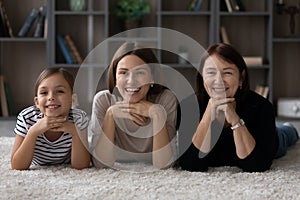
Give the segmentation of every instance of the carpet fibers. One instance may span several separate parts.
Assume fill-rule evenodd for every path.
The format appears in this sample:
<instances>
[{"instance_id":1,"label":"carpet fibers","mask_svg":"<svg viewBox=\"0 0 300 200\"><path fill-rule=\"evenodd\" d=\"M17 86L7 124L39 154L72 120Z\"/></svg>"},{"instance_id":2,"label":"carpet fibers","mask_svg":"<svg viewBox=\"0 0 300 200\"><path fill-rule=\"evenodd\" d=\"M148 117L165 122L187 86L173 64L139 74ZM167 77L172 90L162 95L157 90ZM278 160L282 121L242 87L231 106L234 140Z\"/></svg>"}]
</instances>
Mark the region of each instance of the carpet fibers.
<instances>
[{"instance_id":1,"label":"carpet fibers","mask_svg":"<svg viewBox=\"0 0 300 200\"><path fill-rule=\"evenodd\" d=\"M92 168L81 170L72 169L67 166L34 168L30 170L20 171L10 169L10 154L14 138L8 137L0 137L0 157L1 161L0 168L0 199L104 199L180 199L206 199L204 200L218 199L222 200L229 199L251 199L255 200L274 199L300 199L300 142L291 148L285 157L275 160L270 170L263 173L245 173L234 167L225 167L213 168L204 173L198 172L190 172L172 169L151 172L150 166L140 166L136 165L130 167L137 169L132 171L105 169L98 169Z\"/></svg>"}]
</instances>

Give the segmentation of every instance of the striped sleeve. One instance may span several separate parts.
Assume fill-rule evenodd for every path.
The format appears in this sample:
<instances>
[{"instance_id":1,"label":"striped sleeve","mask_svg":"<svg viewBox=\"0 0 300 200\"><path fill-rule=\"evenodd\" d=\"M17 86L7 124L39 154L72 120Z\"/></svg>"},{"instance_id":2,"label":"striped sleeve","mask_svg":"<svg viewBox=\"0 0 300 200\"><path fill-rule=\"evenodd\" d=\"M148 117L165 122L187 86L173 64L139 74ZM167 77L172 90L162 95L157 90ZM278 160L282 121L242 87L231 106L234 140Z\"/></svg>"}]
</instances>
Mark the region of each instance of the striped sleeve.
<instances>
[{"instance_id":1,"label":"striped sleeve","mask_svg":"<svg viewBox=\"0 0 300 200\"><path fill-rule=\"evenodd\" d=\"M88 126L89 120L87 116L86 112L84 112L84 111L80 109L74 108L73 110L72 108L69 116L69 120L71 120L81 131L87 128Z\"/></svg>"},{"instance_id":2,"label":"striped sleeve","mask_svg":"<svg viewBox=\"0 0 300 200\"><path fill-rule=\"evenodd\" d=\"M31 106L31 107L26 108L20 112L17 118L16 126L14 130L14 133L19 135L25 137L30 127L36 123L38 118L37 117L39 113L39 111L35 106Z\"/></svg>"}]
</instances>

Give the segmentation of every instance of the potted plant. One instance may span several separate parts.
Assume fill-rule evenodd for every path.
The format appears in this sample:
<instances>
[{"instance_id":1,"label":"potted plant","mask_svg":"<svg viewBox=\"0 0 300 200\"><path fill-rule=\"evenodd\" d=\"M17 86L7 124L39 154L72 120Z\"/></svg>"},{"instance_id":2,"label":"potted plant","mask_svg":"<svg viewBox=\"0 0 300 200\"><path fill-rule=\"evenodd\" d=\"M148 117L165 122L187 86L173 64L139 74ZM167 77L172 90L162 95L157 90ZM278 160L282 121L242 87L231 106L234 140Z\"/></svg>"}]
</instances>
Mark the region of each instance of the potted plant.
<instances>
[{"instance_id":1,"label":"potted plant","mask_svg":"<svg viewBox=\"0 0 300 200\"><path fill-rule=\"evenodd\" d=\"M127 29L129 29L136 28L139 24L140 23L143 16L150 13L150 4L148 0L119 0L116 4L115 11L115 15L119 18L123 20L124 20L124 24Z\"/></svg>"}]
</instances>

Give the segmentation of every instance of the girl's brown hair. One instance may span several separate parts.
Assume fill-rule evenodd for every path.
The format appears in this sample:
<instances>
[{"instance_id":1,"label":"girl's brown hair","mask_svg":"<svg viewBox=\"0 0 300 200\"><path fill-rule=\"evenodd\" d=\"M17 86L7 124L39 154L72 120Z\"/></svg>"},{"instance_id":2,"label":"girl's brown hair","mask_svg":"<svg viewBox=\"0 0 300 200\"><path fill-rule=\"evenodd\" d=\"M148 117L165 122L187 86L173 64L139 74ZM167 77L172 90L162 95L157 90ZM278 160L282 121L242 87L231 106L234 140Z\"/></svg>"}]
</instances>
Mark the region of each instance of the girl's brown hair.
<instances>
[{"instance_id":1,"label":"girl's brown hair","mask_svg":"<svg viewBox=\"0 0 300 200\"><path fill-rule=\"evenodd\" d=\"M45 69L41 72L41 73L37 79L35 84L35 88L34 92L35 96L37 96L38 88L42 81L50 76L54 74L61 74L65 79L68 83L70 87L71 91L73 91L74 82L74 78L67 70L63 68L50 67Z\"/></svg>"}]
</instances>

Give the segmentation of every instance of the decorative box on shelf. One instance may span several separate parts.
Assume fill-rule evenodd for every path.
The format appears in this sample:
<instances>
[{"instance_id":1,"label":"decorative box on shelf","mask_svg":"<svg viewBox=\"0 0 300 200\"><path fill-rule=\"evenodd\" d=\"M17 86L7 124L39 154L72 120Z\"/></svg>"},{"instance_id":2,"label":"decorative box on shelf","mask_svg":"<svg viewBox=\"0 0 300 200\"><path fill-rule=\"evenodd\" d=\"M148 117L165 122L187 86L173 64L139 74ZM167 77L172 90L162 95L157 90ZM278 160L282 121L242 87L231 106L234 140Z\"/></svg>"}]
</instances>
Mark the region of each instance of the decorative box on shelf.
<instances>
[{"instance_id":1,"label":"decorative box on shelf","mask_svg":"<svg viewBox=\"0 0 300 200\"><path fill-rule=\"evenodd\" d=\"M300 118L300 98L279 98L278 103L278 116L282 117L299 118Z\"/></svg>"}]
</instances>

